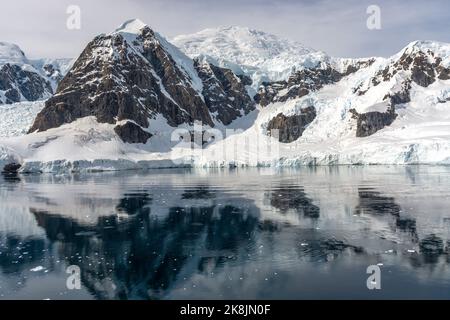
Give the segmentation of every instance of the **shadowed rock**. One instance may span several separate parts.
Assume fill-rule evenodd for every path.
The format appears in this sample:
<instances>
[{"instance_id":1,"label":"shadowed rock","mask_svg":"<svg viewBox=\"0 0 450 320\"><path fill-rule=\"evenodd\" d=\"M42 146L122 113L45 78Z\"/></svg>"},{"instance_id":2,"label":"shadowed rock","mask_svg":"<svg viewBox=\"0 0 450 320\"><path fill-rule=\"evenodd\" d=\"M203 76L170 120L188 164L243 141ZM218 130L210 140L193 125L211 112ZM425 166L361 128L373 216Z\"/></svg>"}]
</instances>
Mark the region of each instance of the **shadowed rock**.
<instances>
[{"instance_id":1,"label":"shadowed rock","mask_svg":"<svg viewBox=\"0 0 450 320\"><path fill-rule=\"evenodd\" d=\"M425 52L421 50L410 52L404 52L402 56L396 61L387 66L386 68L378 72L372 80L372 84L376 86L382 82L390 81L396 74L402 71L411 71L411 80L415 83L423 87L427 87L431 84L435 82L437 78L444 80L448 77L450 70L443 65L441 57L436 57L432 51Z\"/></svg>"},{"instance_id":2,"label":"shadowed rock","mask_svg":"<svg viewBox=\"0 0 450 320\"><path fill-rule=\"evenodd\" d=\"M236 76L231 70L215 66L207 62L203 62L195 59L195 67L203 83L203 96L210 112L215 115L215 118L224 124L228 125L243 114L247 114L251 111L255 109L255 104L247 93L245 85L251 85L252 81L248 76Z\"/></svg>"},{"instance_id":3,"label":"shadowed rock","mask_svg":"<svg viewBox=\"0 0 450 320\"><path fill-rule=\"evenodd\" d=\"M367 137L372 135L382 129L392 124L398 116L393 109L389 108L387 112L378 112L376 111L359 114L355 109L351 109L352 117L357 120L356 137Z\"/></svg>"},{"instance_id":4,"label":"shadowed rock","mask_svg":"<svg viewBox=\"0 0 450 320\"><path fill-rule=\"evenodd\" d=\"M144 130L138 125L132 122L126 122L126 123L122 125L118 125L113 129L116 133L122 140L123 141L127 143L141 143L145 144L152 136L153 135Z\"/></svg>"},{"instance_id":5,"label":"shadowed rock","mask_svg":"<svg viewBox=\"0 0 450 320\"><path fill-rule=\"evenodd\" d=\"M165 118L170 126L176 127L182 124L193 124L196 120L211 127L215 126L212 115L220 122L227 124L254 109L254 104L248 95L245 87L248 81L233 74L231 70L220 68L210 65L197 65L198 78L191 72L186 71L191 69L195 71L194 63L147 26L143 26L133 39L118 31L108 35L100 35L90 42L69 72L60 83L55 96L47 101L45 107L37 116L29 132L44 131L72 122L84 117L94 116L98 122L114 124L123 120L130 120L135 123L116 127L116 132L124 142L135 143L145 143L150 136L144 131L149 128L149 120L161 115ZM192 62L192 66L184 65Z\"/></svg>"},{"instance_id":6,"label":"shadowed rock","mask_svg":"<svg viewBox=\"0 0 450 320\"><path fill-rule=\"evenodd\" d=\"M368 86L363 87L361 85L353 91L359 95L364 95L371 87L375 87L382 83L389 82L397 75L402 73L404 78L397 78L402 81L396 85L393 92L388 93L382 100L388 102L389 106L386 112L371 112L360 114L354 109L349 110L357 121L357 137L367 137L392 124L397 117L395 106L407 103L411 101L410 93L413 83L423 87L427 87L434 83L437 79L445 80L450 78L450 69L445 67L440 57L436 57L432 51L428 50L426 51L413 45L409 48L396 60L392 62L383 69L377 72L371 79Z\"/></svg>"},{"instance_id":7,"label":"shadowed rock","mask_svg":"<svg viewBox=\"0 0 450 320\"><path fill-rule=\"evenodd\" d=\"M293 142L299 139L302 135L308 125L313 122L316 117L316 111L314 107L308 107L301 110L301 114L297 115L290 116L286 116L281 113L271 120L269 122L267 126L267 133L270 137L274 134L273 130L278 130L279 141L283 143L288 143Z\"/></svg>"},{"instance_id":8,"label":"shadowed rock","mask_svg":"<svg viewBox=\"0 0 450 320\"><path fill-rule=\"evenodd\" d=\"M22 97L29 101L35 101L43 98L53 93L53 91L50 83L37 73L24 70L18 65L6 64L0 67L0 91L4 91L5 101L0 100L0 104L2 103L11 104L16 102L20 102Z\"/></svg>"},{"instance_id":9,"label":"shadowed rock","mask_svg":"<svg viewBox=\"0 0 450 320\"><path fill-rule=\"evenodd\" d=\"M148 127L148 119L159 113L163 114L172 126L199 120L207 124L212 124L207 108L200 96L190 84L191 79L177 67L173 58L169 55L152 30L148 27L144 27L131 45L120 32L109 35L100 35L90 42L69 72L60 83L56 95L47 101L45 107L38 115L29 132L43 131L69 123L83 117L95 116L99 122L108 123L129 119L144 128ZM115 52L112 56L107 52ZM172 98L167 96L168 92Z\"/></svg>"}]
</instances>

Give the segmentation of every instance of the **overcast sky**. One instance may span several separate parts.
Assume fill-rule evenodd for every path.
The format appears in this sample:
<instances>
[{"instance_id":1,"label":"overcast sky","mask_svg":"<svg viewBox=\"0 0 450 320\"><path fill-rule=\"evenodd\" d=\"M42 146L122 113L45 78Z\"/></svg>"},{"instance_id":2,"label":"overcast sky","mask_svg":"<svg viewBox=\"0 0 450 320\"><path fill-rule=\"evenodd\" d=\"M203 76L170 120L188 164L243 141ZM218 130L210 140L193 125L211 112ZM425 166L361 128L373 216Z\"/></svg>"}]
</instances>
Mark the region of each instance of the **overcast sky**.
<instances>
[{"instance_id":1,"label":"overcast sky","mask_svg":"<svg viewBox=\"0 0 450 320\"><path fill-rule=\"evenodd\" d=\"M3 0L1 6L2 13L0 21L0 40L18 44L29 57L75 57L94 36L100 33L109 33L126 20L133 18L139 18L157 31L169 38L179 34L192 33L210 27L236 25L249 27L299 41L310 47L325 51L332 55L342 57L387 56L394 54L412 40L434 40L450 42L450 1L446 0L361 0L185 0L7 0ZM81 30L68 30L66 26L67 17L66 10L69 5L78 5L81 9ZM369 30L365 24L369 15L365 12L370 4L378 5L381 9L381 30Z\"/></svg>"}]
</instances>

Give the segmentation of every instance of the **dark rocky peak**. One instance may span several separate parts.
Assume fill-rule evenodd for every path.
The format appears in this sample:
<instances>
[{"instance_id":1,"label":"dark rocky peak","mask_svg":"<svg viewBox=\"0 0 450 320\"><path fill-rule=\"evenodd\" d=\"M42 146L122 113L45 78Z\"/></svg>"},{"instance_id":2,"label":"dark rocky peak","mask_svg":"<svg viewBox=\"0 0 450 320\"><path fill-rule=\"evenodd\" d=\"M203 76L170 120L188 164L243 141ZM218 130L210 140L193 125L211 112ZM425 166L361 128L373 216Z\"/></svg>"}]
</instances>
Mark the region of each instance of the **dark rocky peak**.
<instances>
[{"instance_id":1,"label":"dark rocky peak","mask_svg":"<svg viewBox=\"0 0 450 320\"><path fill-rule=\"evenodd\" d=\"M132 20L125 23L113 33L100 35L91 41L74 64L72 68L60 83L54 97L48 100L45 107L35 120L30 132L48 130L87 116L95 116L98 122L114 124L128 119L133 123L123 127L124 123L115 131L125 142L146 140L149 129L149 120L160 114L164 116L170 126L175 127L182 124L193 124L196 120L212 127L216 125L210 113L215 113L216 119L226 124L252 109L253 105L245 90L244 81L227 70L209 66L212 73L208 77L206 69L201 68L152 29L138 20ZM223 100L221 94L225 95L227 103Z\"/></svg>"},{"instance_id":2,"label":"dark rocky peak","mask_svg":"<svg viewBox=\"0 0 450 320\"><path fill-rule=\"evenodd\" d=\"M446 52L439 47L445 46L436 42L425 41L415 41L403 50L401 58L391 64L392 73L395 74L395 71L410 71L411 75L411 80L422 87L427 87L438 79L443 80L450 80L450 69L448 63L444 63L443 59L448 59L448 55L450 52ZM389 77L389 73L386 71L386 77Z\"/></svg>"},{"instance_id":3,"label":"dark rocky peak","mask_svg":"<svg viewBox=\"0 0 450 320\"><path fill-rule=\"evenodd\" d=\"M199 120L206 124L214 125L201 95L192 84L195 80L188 77L188 72L174 60L185 58L182 54L175 58L167 51L174 49L165 47L162 39L147 26L135 20L126 23L110 35L100 35L90 42L68 73L60 83L56 95L47 101L45 108L37 117L30 131L43 131L72 122L79 118L90 116L95 116L99 122L115 124L116 121L131 120L137 125L132 128L148 128L150 118L162 113L170 125L174 126ZM182 63L189 64L187 58Z\"/></svg>"}]
</instances>

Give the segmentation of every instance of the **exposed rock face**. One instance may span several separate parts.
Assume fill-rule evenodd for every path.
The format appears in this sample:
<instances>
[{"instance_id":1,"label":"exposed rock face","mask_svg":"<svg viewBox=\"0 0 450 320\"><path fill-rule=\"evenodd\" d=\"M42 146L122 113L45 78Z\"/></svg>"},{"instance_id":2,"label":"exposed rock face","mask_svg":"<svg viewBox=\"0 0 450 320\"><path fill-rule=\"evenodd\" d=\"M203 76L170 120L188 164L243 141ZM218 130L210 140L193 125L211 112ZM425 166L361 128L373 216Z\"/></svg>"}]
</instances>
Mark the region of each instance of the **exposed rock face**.
<instances>
[{"instance_id":1,"label":"exposed rock face","mask_svg":"<svg viewBox=\"0 0 450 320\"><path fill-rule=\"evenodd\" d=\"M414 59L412 68L411 73L412 71L411 77L412 81L418 84L423 87L427 87L433 83L436 79L435 70L436 66L435 63L431 64L423 53L419 53Z\"/></svg>"},{"instance_id":2,"label":"exposed rock face","mask_svg":"<svg viewBox=\"0 0 450 320\"><path fill-rule=\"evenodd\" d=\"M283 143L290 143L300 138L308 125L316 118L316 111L314 107L308 107L303 109L299 115L287 116L281 113L279 114L268 123L267 128L267 133L269 136L274 134L272 130L278 130L279 137L279 141Z\"/></svg>"},{"instance_id":3,"label":"exposed rock face","mask_svg":"<svg viewBox=\"0 0 450 320\"><path fill-rule=\"evenodd\" d=\"M228 125L243 114L247 114L251 111L255 109L255 104L249 96L246 90L246 85L250 85L252 81L248 76L236 76L231 70L218 67L207 62L196 59L195 64L196 69L203 83L203 96L210 112L216 116L214 117L225 125Z\"/></svg>"},{"instance_id":4,"label":"exposed rock face","mask_svg":"<svg viewBox=\"0 0 450 320\"><path fill-rule=\"evenodd\" d=\"M347 66L346 71L343 73L345 77L356 72L360 70L368 67L372 65L375 61L374 57L369 59L362 59L352 62L350 62Z\"/></svg>"},{"instance_id":5,"label":"exposed rock face","mask_svg":"<svg viewBox=\"0 0 450 320\"><path fill-rule=\"evenodd\" d=\"M354 108L349 111L353 114L353 118L357 120L357 124L356 137L366 137L370 136L387 126L391 125L398 116L395 112L394 109L390 109L386 112L371 112L359 114Z\"/></svg>"},{"instance_id":6,"label":"exposed rock face","mask_svg":"<svg viewBox=\"0 0 450 320\"><path fill-rule=\"evenodd\" d=\"M51 79L56 83L58 83L63 79L63 75L60 69L59 69L52 64L45 64L42 68L45 73L46 76Z\"/></svg>"},{"instance_id":7,"label":"exposed rock face","mask_svg":"<svg viewBox=\"0 0 450 320\"><path fill-rule=\"evenodd\" d=\"M394 77L398 77L396 85L383 99L388 102L389 106L386 112L371 112L362 114L358 114L354 109L350 110L357 122L356 137L365 137L371 135L387 126L391 125L397 116L394 108L398 105L407 103L411 101L410 93L413 83L423 87L427 87L434 83L437 79L445 80L450 78L450 69L446 68L442 63L442 58L438 57L430 50L424 50L420 48L418 44L413 44L403 52L399 59L393 61L383 69L376 73L371 79L368 86L357 88L356 91L359 95L363 95L369 90L371 86L377 86L381 83L391 81Z\"/></svg>"},{"instance_id":8,"label":"exposed rock face","mask_svg":"<svg viewBox=\"0 0 450 320\"><path fill-rule=\"evenodd\" d=\"M305 69L295 73L286 81L282 81L271 83L263 83L255 97L255 101L261 105L266 106L271 103L276 102L284 102L293 98L299 98L308 95L310 91L315 91L320 89L326 84L338 82L343 77L340 73L330 67L325 69Z\"/></svg>"},{"instance_id":9,"label":"exposed rock face","mask_svg":"<svg viewBox=\"0 0 450 320\"><path fill-rule=\"evenodd\" d=\"M118 121L131 120L135 125L126 127L125 142L141 137L137 140L142 142L145 136L141 136L143 128L149 128L149 120L163 114L169 125L175 127L182 124L192 124L196 121L201 121L203 125L215 126L214 118L226 124L255 108L245 89L245 81L234 75L230 70L197 64L196 69L193 62L147 26L137 21L130 21L112 34L98 36L88 45L69 72L59 84L56 95L48 100L45 107L35 120L29 132L44 131L89 116L95 116L98 122L114 124ZM137 24L139 29L130 31L129 26Z\"/></svg>"},{"instance_id":10,"label":"exposed rock face","mask_svg":"<svg viewBox=\"0 0 450 320\"><path fill-rule=\"evenodd\" d=\"M437 71L439 74L438 78L441 80L450 80L450 68L444 68L443 66L439 66L437 69Z\"/></svg>"},{"instance_id":11,"label":"exposed rock face","mask_svg":"<svg viewBox=\"0 0 450 320\"><path fill-rule=\"evenodd\" d=\"M171 125L175 126L182 123L200 120L207 124L213 124L208 111L200 95L189 85L187 77L181 70L177 68L172 58L166 52L150 28L145 27L132 45L125 39L122 33L98 36L88 45L65 78L61 82L55 96L47 101L45 108L37 117L30 131L44 131L86 116L95 116L99 122L110 123L127 119L133 120L137 124L143 127L149 127L148 119L159 113L164 114Z\"/></svg>"},{"instance_id":12,"label":"exposed rock face","mask_svg":"<svg viewBox=\"0 0 450 320\"><path fill-rule=\"evenodd\" d=\"M390 81L392 78L401 73L405 75L403 86L411 88L411 81L423 87L427 87L436 81L437 79L446 80L450 79L450 69L445 67L442 62L442 58L435 56L435 53L430 50L424 50L419 48L414 44L403 52L399 59L393 61L386 67L375 74L370 83L374 86L378 86L380 83ZM359 90L359 94L364 94L368 87L363 90Z\"/></svg>"},{"instance_id":13,"label":"exposed rock face","mask_svg":"<svg viewBox=\"0 0 450 320\"><path fill-rule=\"evenodd\" d=\"M395 107L398 105L407 103L411 101L410 93L411 87L411 81L405 81L401 87L397 90L388 94L384 97L383 101L387 101L388 106L386 112L379 112L375 111L373 112L359 113L354 109L349 110L353 118L357 120L357 124L356 137L365 137L370 136L387 126L390 126L396 119L398 115L397 115Z\"/></svg>"},{"instance_id":14,"label":"exposed rock face","mask_svg":"<svg viewBox=\"0 0 450 320\"><path fill-rule=\"evenodd\" d=\"M357 123L356 137L367 137L392 124L397 117L396 106L407 103L411 101L410 93L413 83L426 88L438 79L450 79L450 70L444 66L442 59L430 50L423 49L420 43L410 46L397 58L388 63L384 68L377 72L364 83L357 85L353 92L361 96L373 87L377 86L381 83L392 81L392 86L383 99L387 107L385 112L378 111L359 113L354 109L350 110ZM288 80L270 83L264 83L255 97L255 101L264 107L275 102L284 102L290 99L303 97L314 91L320 90L323 86L341 81L343 77L374 64L374 59L351 62L344 72L335 69L326 63L312 69L304 69L293 73ZM288 125L290 121L296 123L297 119L288 120L284 115L279 115L270 121L269 126L280 130L280 141L288 142L295 141L303 132L298 126L293 129L282 128ZM391 80L395 77L395 81Z\"/></svg>"},{"instance_id":15,"label":"exposed rock face","mask_svg":"<svg viewBox=\"0 0 450 320\"><path fill-rule=\"evenodd\" d=\"M129 121L124 124L118 125L113 129L116 133L124 142L129 143L141 143L145 144L152 136L152 135L144 130L138 125Z\"/></svg>"},{"instance_id":16,"label":"exposed rock face","mask_svg":"<svg viewBox=\"0 0 450 320\"><path fill-rule=\"evenodd\" d=\"M26 101L34 101L46 99L52 96L55 90L57 83L62 79L62 74L59 68L69 63L70 59L45 59L29 60L21 49L17 45L10 43L0 42L0 104L9 104Z\"/></svg>"},{"instance_id":17,"label":"exposed rock face","mask_svg":"<svg viewBox=\"0 0 450 320\"><path fill-rule=\"evenodd\" d=\"M292 74L287 81L282 81L267 83L268 82L263 83L255 97L255 101L262 106L266 106L274 102L284 102L293 98L299 98L308 95L310 92L319 90L325 85L339 82L344 77L372 64L375 60L362 60L348 66L345 72L340 72L328 65L325 68L320 66L316 68L300 70Z\"/></svg>"},{"instance_id":18,"label":"exposed rock face","mask_svg":"<svg viewBox=\"0 0 450 320\"><path fill-rule=\"evenodd\" d=\"M390 105L393 109L396 105L404 104L407 103L411 101L410 93L411 87L411 81L405 81L402 87L394 92L392 92L386 95L383 100L388 100L390 104Z\"/></svg>"},{"instance_id":19,"label":"exposed rock face","mask_svg":"<svg viewBox=\"0 0 450 320\"><path fill-rule=\"evenodd\" d=\"M34 72L23 69L21 66L8 63L0 67L0 93L2 90L5 97L4 101L0 100L0 104L9 104L22 101L24 99L30 101L35 101L51 95L53 93L51 85L45 78Z\"/></svg>"}]
</instances>

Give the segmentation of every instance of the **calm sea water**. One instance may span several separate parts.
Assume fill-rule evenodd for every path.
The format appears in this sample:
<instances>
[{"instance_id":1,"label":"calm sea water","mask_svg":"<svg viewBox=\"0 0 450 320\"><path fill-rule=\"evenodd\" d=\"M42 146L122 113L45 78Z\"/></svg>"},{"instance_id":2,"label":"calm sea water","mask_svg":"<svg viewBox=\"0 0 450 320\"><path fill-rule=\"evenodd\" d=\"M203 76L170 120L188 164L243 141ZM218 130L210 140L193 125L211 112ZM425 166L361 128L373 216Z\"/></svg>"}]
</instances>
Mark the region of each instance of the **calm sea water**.
<instances>
[{"instance_id":1,"label":"calm sea water","mask_svg":"<svg viewBox=\"0 0 450 320\"><path fill-rule=\"evenodd\" d=\"M450 167L375 167L341 167L289 170L262 169L234 170L172 170L55 176L47 175L0 178L0 299L322 299L392 299L401 298L450 299ZM367 289L367 267L378 264L381 272L381 290ZM76 265L81 270L81 289L70 290L67 286L67 267Z\"/></svg>"}]
</instances>

